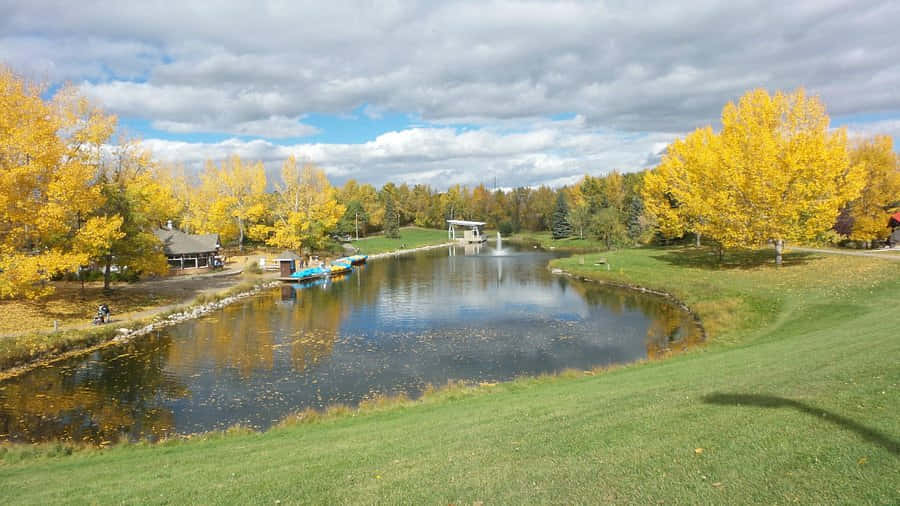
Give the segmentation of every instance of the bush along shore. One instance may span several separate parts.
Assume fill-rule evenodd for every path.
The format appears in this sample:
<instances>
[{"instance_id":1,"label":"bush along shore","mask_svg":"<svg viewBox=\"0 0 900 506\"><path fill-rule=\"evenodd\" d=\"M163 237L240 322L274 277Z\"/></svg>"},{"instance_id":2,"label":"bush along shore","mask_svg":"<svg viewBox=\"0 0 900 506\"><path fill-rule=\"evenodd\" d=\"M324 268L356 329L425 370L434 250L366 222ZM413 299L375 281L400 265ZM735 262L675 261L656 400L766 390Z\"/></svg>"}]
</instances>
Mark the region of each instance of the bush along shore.
<instances>
[{"instance_id":1,"label":"bush along shore","mask_svg":"<svg viewBox=\"0 0 900 506\"><path fill-rule=\"evenodd\" d=\"M106 346L121 344L163 328L196 318L259 293L263 290L278 285L278 281L260 280L256 282L245 282L229 288L211 296L202 295L183 306L174 309L158 308L158 313L142 318L118 322L112 322L95 328L69 330L53 333L37 333L0 339L0 380L19 375L36 367L91 352Z\"/></svg>"},{"instance_id":2,"label":"bush along shore","mask_svg":"<svg viewBox=\"0 0 900 506\"><path fill-rule=\"evenodd\" d=\"M61 445L0 445L0 490L8 502L48 504L81 501L100 503L449 503L460 504L679 503L702 504L742 503L893 504L900 495L895 477L900 473L900 404L899 329L900 273L891 261L792 254L785 257L785 267L775 269L768 253L729 254L724 263L710 262L714 251L688 248L647 248L556 260L552 266L591 279L642 286L674 295L700 314L711 338L708 346L662 360L611 368L607 371L576 371L489 385L448 387L417 401L380 399L356 408L336 406L323 413L303 412L260 434L242 428L154 445L120 444L102 450Z\"/></svg>"}]
</instances>

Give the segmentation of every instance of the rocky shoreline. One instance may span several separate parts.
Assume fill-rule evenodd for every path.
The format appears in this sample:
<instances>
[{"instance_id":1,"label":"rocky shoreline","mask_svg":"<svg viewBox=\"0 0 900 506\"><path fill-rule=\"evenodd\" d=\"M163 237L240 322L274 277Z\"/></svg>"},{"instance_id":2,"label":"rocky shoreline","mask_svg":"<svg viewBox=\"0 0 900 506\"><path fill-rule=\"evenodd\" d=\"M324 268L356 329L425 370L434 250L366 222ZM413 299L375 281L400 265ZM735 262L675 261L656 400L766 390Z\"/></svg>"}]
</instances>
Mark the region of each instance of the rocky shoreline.
<instances>
[{"instance_id":1,"label":"rocky shoreline","mask_svg":"<svg viewBox=\"0 0 900 506\"><path fill-rule=\"evenodd\" d=\"M218 301L210 302L187 308L183 311L170 314L163 319L151 323L136 329L118 328L118 335L110 341L117 344L128 342L134 338L146 335L154 331L186 321L198 318L204 315L222 308L246 298L257 294L266 289L278 286L280 282L276 281L262 284L244 292L225 297Z\"/></svg>"}]
</instances>

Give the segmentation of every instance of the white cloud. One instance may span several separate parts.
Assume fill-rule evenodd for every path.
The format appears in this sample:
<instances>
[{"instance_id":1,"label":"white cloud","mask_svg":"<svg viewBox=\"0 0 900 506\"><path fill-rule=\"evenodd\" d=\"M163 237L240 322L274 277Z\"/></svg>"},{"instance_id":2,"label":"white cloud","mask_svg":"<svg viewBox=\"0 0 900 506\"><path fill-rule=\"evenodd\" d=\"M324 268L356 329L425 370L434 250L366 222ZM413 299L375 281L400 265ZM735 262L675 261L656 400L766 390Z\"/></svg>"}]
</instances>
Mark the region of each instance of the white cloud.
<instances>
[{"instance_id":1,"label":"white cloud","mask_svg":"<svg viewBox=\"0 0 900 506\"><path fill-rule=\"evenodd\" d=\"M427 2L314 4L271 2L202 2L186 0L163 7L153 2L104 4L96 3L22 2L8 9L1 24L0 55L18 66L59 79L77 77L90 80L84 90L105 100L115 112L141 113L153 121L191 122L198 115L197 129L206 124L212 107L226 120L256 121L278 116L293 118L314 112L342 114L368 104L367 115L395 111L420 115L425 121L445 121L455 118L516 119L572 112L583 114L592 124L638 131L684 131L715 120L722 105L750 87L791 88L802 85L823 96L834 115L900 109L900 44L894 34L900 3L887 1L770 2L742 1L663 2L644 8L595 2L466 2L447 4Z\"/></svg>"},{"instance_id":2,"label":"white cloud","mask_svg":"<svg viewBox=\"0 0 900 506\"><path fill-rule=\"evenodd\" d=\"M321 130L313 126L302 124L299 118L288 118L281 116L274 116L263 119L240 122L209 122L201 123L191 122L159 121L153 122L152 126L156 129L170 132L179 133L214 132L240 135L273 138L303 137L316 134Z\"/></svg>"},{"instance_id":3,"label":"white cloud","mask_svg":"<svg viewBox=\"0 0 900 506\"><path fill-rule=\"evenodd\" d=\"M187 161L221 157L225 148L252 152L273 163L291 148L340 174L375 181L417 176L434 183L504 179L504 186L566 180L582 171L640 167L657 161L660 147L675 134L718 121L722 105L750 88L791 89L801 85L822 96L832 116L900 115L900 38L895 37L900 3L887 0L833 0L809 2L731 0L658 3L637 8L627 3L474 1L466 2L255 2L182 0L178 2L70 2L35 0L0 5L0 58L35 79L78 82L85 93L119 115L146 119L155 127L175 133L213 132L270 139L302 137L317 133L303 118L315 113L343 116L356 112L375 121L387 113L407 114L428 125L476 124L482 128L460 133L454 128L407 129L361 144L301 144L287 148L271 142L200 144L161 143L160 148ZM576 114L570 125L545 119L562 114Z\"/></svg>"},{"instance_id":4,"label":"white cloud","mask_svg":"<svg viewBox=\"0 0 900 506\"><path fill-rule=\"evenodd\" d=\"M870 137L876 135L890 135L895 141L894 148L898 151L900 140L900 119L892 119L888 120L880 120L863 123L861 122L850 122L834 125L839 127L842 126L846 127L850 137Z\"/></svg>"},{"instance_id":5,"label":"white cloud","mask_svg":"<svg viewBox=\"0 0 900 506\"><path fill-rule=\"evenodd\" d=\"M219 160L233 153L247 159L264 161L271 175L275 176L282 161L292 154L301 160L314 163L324 169L338 185L351 178L380 185L388 181L429 184L441 189L456 183L473 185L482 183L504 187L547 184L555 186L572 182L585 173L596 175L615 169L634 170L644 168L672 138L672 134L660 133L638 135L576 127L572 121L548 122L526 133L507 133L484 130L459 132L451 128L414 128L386 133L369 142L357 144L332 144L316 143L281 145L262 140L245 141L231 139L218 143L192 143L151 139L143 142L158 158L185 163L198 171L206 159Z\"/></svg>"}]
</instances>

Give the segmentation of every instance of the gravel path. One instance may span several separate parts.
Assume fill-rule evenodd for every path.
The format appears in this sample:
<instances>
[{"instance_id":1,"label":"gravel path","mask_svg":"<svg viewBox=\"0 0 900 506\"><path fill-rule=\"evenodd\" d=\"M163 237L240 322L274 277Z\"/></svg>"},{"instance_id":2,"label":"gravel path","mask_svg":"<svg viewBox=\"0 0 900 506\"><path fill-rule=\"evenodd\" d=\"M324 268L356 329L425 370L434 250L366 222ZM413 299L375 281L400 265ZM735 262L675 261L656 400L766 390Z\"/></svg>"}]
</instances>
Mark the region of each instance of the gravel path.
<instances>
[{"instance_id":1,"label":"gravel path","mask_svg":"<svg viewBox=\"0 0 900 506\"><path fill-rule=\"evenodd\" d=\"M868 257L891 260L900 261L900 250L876 250L870 251L848 250L824 249L816 248L794 247L791 246L787 248L794 251L829 254Z\"/></svg>"}]
</instances>

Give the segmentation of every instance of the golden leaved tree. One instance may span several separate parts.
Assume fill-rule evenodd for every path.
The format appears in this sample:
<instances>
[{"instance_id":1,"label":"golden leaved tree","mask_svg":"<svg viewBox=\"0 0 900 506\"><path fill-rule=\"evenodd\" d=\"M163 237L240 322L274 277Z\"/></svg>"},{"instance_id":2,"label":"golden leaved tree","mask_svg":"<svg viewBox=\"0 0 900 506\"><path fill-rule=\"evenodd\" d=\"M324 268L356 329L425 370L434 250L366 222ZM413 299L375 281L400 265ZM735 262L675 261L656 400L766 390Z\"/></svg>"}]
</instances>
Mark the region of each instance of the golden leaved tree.
<instances>
[{"instance_id":1,"label":"golden leaved tree","mask_svg":"<svg viewBox=\"0 0 900 506\"><path fill-rule=\"evenodd\" d=\"M303 247L318 248L324 245L328 233L334 230L346 208L336 201L336 192L322 170L308 164L299 167L292 155L282 166L282 184L278 187L274 212L275 218L272 234L266 242L271 245L302 251Z\"/></svg>"},{"instance_id":2,"label":"golden leaved tree","mask_svg":"<svg viewBox=\"0 0 900 506\"><path fill-rule=\"evenodd\" d=\"M103 198L96 177L101 161L103 147L114 131L116 120L94 107L70 88L64 88L50 101L42 100L40 87L30 84L7 68L0 66L0 297L39 297L53 291L47 281L59 273L74 271L100 249L119 237L120 216L94 216L94 210L101 205Z\"/></svg>"},{"instance_id":3,"label":"golden leaved tree","mask_svg":"<svg viewBox=\"0 0 900 506\"><path fill-rule=\"evenodd\" d=\"M191 199L186 227L199 233L218 233L223 243L236 240L241 247L251 227L263 220L267 212L265 192L266 186L266 177L262 162L246 164L237 155L233 155L218 165L208 160L201 176L201 183Z\"/></svg>"},{"instance_id":4,"label":"golden leaved tree","mask_svg":"<svg viewBox=\"0 0 900 506\"><path fill-rule=\"evenodd\" d=\"M851 165L848 153L846 131L829 131L829 119L820 100L809 96L801 89L791 93L777 92L774 96L763 90L754 90L745 94L737 104L728 103L722 111L722 131L717 135L709 128L697 130L684 140L673 143L660 165L645 177L644 201L658 218L663 231L691 230L709 237L725 248L758 246L771 240L776 249L776 263L781 264L784 242L811 240L832 227L841 208L858 196L863 183L862 171L859 165Z\"/></svg>"},{"instance_id":5,"label":"golden leaved tree","mask_svg":"<svg viewBox=\"0 0 900 506\"><path fill-rule=\"evenodd\" d=\"M657 219L660 232L667 237L679 237L688 232L694 233L698 239L702 235L714 235L718 238L722 232L711 234L718 224L711 221L711 213L724 204L718 201L725 195L710 192L716 187L720 169L721 138L709 127L696 129L684 139L678 139L668 146L667 152L659 166L645 175L642 188L642 195L645 206Z\"/></svg>"},{"instance_id":6,"label":"golden leaved tree","mask_svg":"<svg viewBox=\"0 0 900 506\"><path fill-rule=\"evenodd\" d=\"M870 139L859 139L853 143L850 153L851 163L861 165L865 182L861 195L848 205L853 225L850 234L851 239L869 242L887 237L890 232L888 223L892 208L900 199L900 167L897 155L894 151L892 137L884 135L880 135Z\"/></svg>"},{"instance_id":7,"label":"golden leaved tree","mask_svg":"<svg viewBox=\"0 0 900 506\"><path fill-rule=\"evenodd\" d=\"M110 155L101 168L99 180L102 185L103 203L96 211L97 215L121 217L120 235L112 239L104 249L95 249L92 259L103 267L105 290L110 287L112 265L141 274L164 274L168 268L162 245L154 233L180 207L165 172L161 171L148 150L143 149L136 141L126 141L112 148Z\"/></svg>"}]
</instances>

